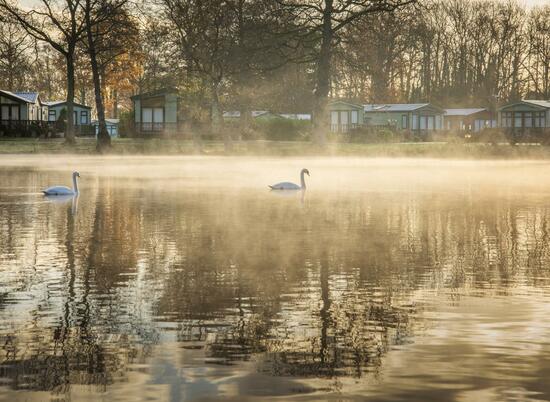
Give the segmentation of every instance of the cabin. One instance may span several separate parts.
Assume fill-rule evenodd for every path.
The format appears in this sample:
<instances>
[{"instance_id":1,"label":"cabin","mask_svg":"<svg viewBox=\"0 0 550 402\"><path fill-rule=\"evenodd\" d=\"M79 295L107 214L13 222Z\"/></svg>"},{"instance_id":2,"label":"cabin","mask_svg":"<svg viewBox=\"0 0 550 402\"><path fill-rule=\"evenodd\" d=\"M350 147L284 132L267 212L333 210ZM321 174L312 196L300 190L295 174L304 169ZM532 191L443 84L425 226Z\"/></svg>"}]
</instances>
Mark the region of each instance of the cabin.
<instances>
[{"instance_id":1,"label":"cabin","mask_svg":"<svg viewBox=\"0 0 550 402\"><path fill-rule=\"evenodd\" d=\"M307 121L311 121L311 114L301 113L283 113L279 115L290 120Z\"/></svg>"},{"instance_id":2,"label":"cabin","mask_svg":"<svg viewBox=\"0 0 550 402\"><path fill-rule=\"evenodd\" d=\"M73 122L75 126L86 126L91 124L91 113L92 107L77 102L73 102ZM48 107L48 122L55 122L59 120L63 113L66 113L67 106L67 102L64 100L57 101L50 101L45 103Z\"/></svg>"},{"instance_id":3,"label":"cabin","mask_svg":"<svg viewBox=\"0 0 550 402\"><path fill-rule=\"evenodd\" d=\"M498 119L500 127L513 131L547 131L550 127L550 100L521 100L521 101L508 104L503 106L498 109Z\"/></svg>"},{"instance_id":4,"label":"cabin","mask_svg":"<svg viewBox=\"0 0 550 402\"><path fill-rule=\"evenodd\" d=\"M73 102L73 122L75 129L75 134L79 136L93 136L93 130L91 126L91 119L92 107L78 102ZM53 125L62 119L66 119L67 104L66 100L60 100L56 101L43 102L48 106L48 122Z\"/></svg>"},{"instance_id":5,"label":"cabin","mask_svg":"<svg viewBox=\"0 0 550 402\"><path fill-rule=\"evenodd\" d=\"M282 118L290 120L311 121L311 114L287 113L275 113L270 111L260 110L254 110L250 112L251 118L256 119L278 119ZM241 111L223 111L223 117L224 121L232 121L240 119L241 115Z\"/></svg>"},{"instance_id":6,"label":"cabin","mask_svg":"<svg viewBox=\"0 0 550 402\"><path fill-rule=\"evenodd\" d=\"M179 111L179 99L177 88L168 87L153 91L132 96L131 99L133 103L135 135L139 136L172 135L178 133L180 124L182 120Z\"/></svg>"},{"instance_id":7,"label":"cabin","mask_svg":"<svg viewBox=\"0 0 550 402\"><path fill-rule=\"evenodd\" d=\"M41 131L47 127L47 119L48 107L41 99L38 92L20 92L22 91L13 92L5 90L0 90L0 136L4 135L25 136L33 136L38 135Z\"/></svg>"},{"instance_id":8,"label":"cabin","mask_svg":"<svg viewBox=\"0 0 550 402\"><path fill-rule=\"evenodd\" d=\"M254 119L274 119L283 118L283 116L279 114L264 110L254 110L250 112L250 117ZM225 111L222 115L224 121L233 121L241 119L241 111Z\"/></svg>"},{"instance_id":9,"label":"cabin","mask_svg":"<svg viewBox=\"0 0 550 402\"><path fill-rule=\"evenodd\" d=\"M119 134L118 132L119 120L120 119L105 119L106 127L109 134L111 138L117 138ZM95 135L97 136L99 132L99 122L98 120L94 120L90 123L94 126Z\"/></svg>"},{"instance_id":10,"label":"cabin","mask_svg":"<svg viewBox=\"0 0 550 402\"><path fill-rule=\"evenodd\" d=\"M363 105L340 101L329 103L331 130L332 132L343 133L361 126L372 127L391 127L398 130L427 131L441 130L443 127L443 122L444 110L430 103L412 104L365 104Z\"/></svg>"},{"instance_id":11,"label":"cabin","mask_svg":"<svg viewBox=\"0 0 550 402\"><path fill-rule=\"evenodd\" d=\"M441 130L443 127L443 122L444 110L430 103L421 103L419 104L373 104L365 105L365 115L364 120L366 126L392 126L399 130L424 131L430 131Z\"/></svg>"},{"instance_id":12,"label":"cabin","mask_svg":"<svg viewBox=\"0 0 550 402\"><path fill-rule=\"evenodd\" d=\"M0 90L0 112L1 116L0 120L5 121L15 120L20 121L47 121L47 115L48 107L46 103L42 102L38 92L13 92L2 90Z\"/></svg>"},{"instance_id":13,"label":"cabin","mask_svg":"<svg viewBox=\"0 0 550 402\"><path fill-rule=\"evenodd\" d=\"M340 133L344 133L361 126L364 124L364 107L363 105L342 101L336 101L329 104L330 118L330 124L331 132Z\"/></svg>"},{"instance_id":14,"label":"cabin","mask_svg":"<svg viewBox=\"0 0 550 402\"><path fill-rule=\"evenodd\" d=\"M478 132L486 128L493 128L497 127L497 122L493 114L485 108L452 108L450 109L445 109L444 122L444 126L446 130L473 132Z\"/></svg>"}]
</instances>

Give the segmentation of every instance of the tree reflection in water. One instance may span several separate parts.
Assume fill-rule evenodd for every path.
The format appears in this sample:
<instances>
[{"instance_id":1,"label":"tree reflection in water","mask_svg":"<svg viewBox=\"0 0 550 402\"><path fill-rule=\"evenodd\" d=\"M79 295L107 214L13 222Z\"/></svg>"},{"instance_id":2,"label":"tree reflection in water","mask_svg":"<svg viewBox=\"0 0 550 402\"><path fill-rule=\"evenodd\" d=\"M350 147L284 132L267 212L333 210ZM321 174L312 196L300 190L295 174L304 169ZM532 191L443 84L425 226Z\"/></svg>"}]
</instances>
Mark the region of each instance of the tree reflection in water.
<instances>
[{"instance_id":1,"label":"tree reflection in water","mask_svg":"<svg viewBox=\"0 0 550 402\"><path fill-rule=\"evenodd\" d=\"M14 389L49 391L59 395L68 394L72 384L94 385L103 390L114 381L125 378L127 366L137 359L144 359L157 339L156 332L149 323L141 322L138 317L132 317L121 304L122 298L112 299L105 296L116 289L114 280L122 271L135 269L135 261L128 253L121 258L120 248L112 248L113 235L118 236L115 228L125 220L122 216L110 216L103 199L110 195L101 193L96 196L95 210L92 214L84 212L80 217L73 201L64 205L31 205L27 208L38 207L39 211L15 208L1 211L2 216L13 216L17 224L33 226L33 222L26 222L29 212L39 218L35 225L35 254L32 267L25 259L26 240L19 243L14 239L7 242L15 253L22 253L17 260L10 279L17 287L12 289L13 297L6 296L10 304L25 301L20 297L29 290L31 299L37 303L30 309L28 320L12 331L2 325L3 356L0 368L0 378L9 379L9 383ZM40 242L51 239L44 253L37 251ZM137 231L125 230L126 237L140 233ZM55 278L49 277L53 270L60 276ZM37 273L34 277L27 276L30 270ZM113 227L105 229L106 222ZM53 212L54 220L48 215ZM42 283L47 289L40 289Z\"/></svg>"},{"instance_id":2,"label":"tree reflection in water","mask_svg":"<svg viewBox=\"0 0 550 402\"><path fill-rule=\"evenodd\" d=\"M271 375L316 378L362 377L379 369L389 348L412 342L426 324L421 313L434 296L445 302L456 302L464 294L483 294L492 288L504 293L518 283L541 287L549 286L548 211L541 205L525 207L515 198L482 198L472 204L465 196L419 193L330 195L308 194L303 205L295 199L279 199L260 192L251 193L161 189L157 192L143 192L140 187L120 188L114 179L102 179L81 195L76 216L69 205L52 205L31 194L10 197L0 192L0 266L4 275L0 297L0 377L13 389L50 391L61 396L69 394L71 385L86 384L105 391L114 382L127 380L134 364L150 362L168 338L185 350L201 351L199 365L233 365L251 361L258 372ZM44 182L44 172L18 173L18 182ZM6 173L0 173L1 183L11 183Z\"/></svg>"}]
</instances>

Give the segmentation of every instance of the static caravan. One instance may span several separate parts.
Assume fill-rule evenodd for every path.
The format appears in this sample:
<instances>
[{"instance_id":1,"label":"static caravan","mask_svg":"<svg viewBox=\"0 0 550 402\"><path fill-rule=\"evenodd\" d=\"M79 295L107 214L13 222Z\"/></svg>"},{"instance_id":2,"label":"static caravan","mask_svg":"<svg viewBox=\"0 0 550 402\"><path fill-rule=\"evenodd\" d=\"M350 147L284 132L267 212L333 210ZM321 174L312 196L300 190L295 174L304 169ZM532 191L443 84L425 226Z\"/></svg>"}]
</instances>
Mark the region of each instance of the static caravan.
<instances>
[{"instance_id":1,"label":"static caravan","mask_svg":"<svg viewBox=\"0 0 550 402\"><path fill-rule=\"evenodd\" d=\"M423 131L428 131L439 130L443 128L443 117L444 113L443 109L429 103L417 104L366 104L362 105L341 101L337 101L329 104L331 131L344 133L350 130L361 126L374 127L391 127L402 130Z\"/></svg>"},{"instance_id":2,"label":"static caravan","mask_svg":"<svg viewBox=\"0 0 550 402\"><path fill-rule=\"evenodd\" d=\"M550 100L523 100L521 101L512 103L504 106L498 109L498 119L500 127L511 130L518 131L530 130L535 131L544 131L550 128Z\"/></svg>"},{"instance_id":3,"label":"static caravan","mask_svg":"<svg viewBox=\"0 0 550 402\"><path fill-rule=\"evenodd\" d=\"M12 92L4 90L0 90L0 120L5 122L10 121L17 121L38 122L47 121L47 117L48 107L46 103L42 102L38 93L36 92Z\"/></svg>"},{"instance_id":4,"label":"static caravan","mask_svg":"<svg viewBox=\"0 0 550 402\"><path fill-rule=\"evenodd\" d=\"M336 133L344 133L363 125L364 121L364 107L363 105L342 101L336 101L330 103L328 107L330 114L330 131Z\"/></svg>"},{"instance_id":5,"label":"static caravan","mask_svg":"<svg viewBox=\"0 0 550 402\"><path fill-rule=\"evenodd\" d=\"M445 129L448 130L476 132L480 131L485 128L493 128L497 127L497 122L492 113L488 110L484 108L454 108L450 109L445 109L444 124Z\"/></svg>"},{"instance_id":6,"label":"static caravan","mask_svg":"<svg viewBox=\"0 0 550 402\"><path fill-rule=\"evenodd\" d=\"M131 97L133 103L134 113L134 120L135 134L142 136L161 135L168 135L177 133L179 129L179 123L181 119L179 113L179 100L177 88L164 88L159 90L135 95Z\"/></svg>"},{"instance_id":7,"label":"static caravan","mask_svg":"<svg viewBox=\"0 0 550 402\"><path fill-rule=\"evenodd\" d=\"M287 119L293 120L304 121L311 121L311 114L305 113L282 113L281 116Z\"/></svg>"},{"instance_id":8,"label":"static caravan","mask_svg":"<svg viewBox=\"0 0 550 402\"><path fill-rule=\"evenodd\" d=\"M441 130L443 127L443 120L444 110L436 106L429 103L423 103L419 104L370 104L364 105L365 115L364 120L366 126L392 126L400 130L423 131L430 131Z\"/></svg>"},{"instance_id":9,"label":"static caravan","mask_svg":"<svg viewBox=\"0 0 550 402\"><path fill-rule=\"evenodd\" d=\"M73 102L73 122L75 126L86 126L91 124L91 107L77 102ZM67 109L67 102L63 100L53 101L45 102L48 106L48 122L55 122L59 120L62 115L63 111Z\"/></svg>"},{"instance_id":10,"label":"static caravan","mask_svg":"<svg viewBox=\"0 0 550 402\"><path fill-rule=\"evenodd\" d=\"M0 90L0 136L14 136L33 137L48 133L48 127L47 116L48 110L48 106L42 102L37 92L13 92L5 90Z\"/></svg>"},{"instance_id":11,"label":"static caravan","mask_svg":"<svg viewBox=\"0 0 550 402\"><path fill-rule=\"evenodd\" d=\"M254 119L264 119L281 118L282 116L272 112L264 110L254 110L249 112L249 116ZM222 117L225 121L229 121L238 120L241 118L241 111L226 111L222 113Z\"/></svg>"},{"instance_id":12,"label":"static caravan","mask_svg":"<svg viewBox=\"0 0 550 402\"><path fill-rule=\"evenodd\" d=\"M105 119L107 131L112 138L114 138L118 137L119 133L118 134L119 119ZM98 120L93 120L91 124L94 126L95 134L97 136L99 132L99 124Z\"/></svg>"}]
</instances>

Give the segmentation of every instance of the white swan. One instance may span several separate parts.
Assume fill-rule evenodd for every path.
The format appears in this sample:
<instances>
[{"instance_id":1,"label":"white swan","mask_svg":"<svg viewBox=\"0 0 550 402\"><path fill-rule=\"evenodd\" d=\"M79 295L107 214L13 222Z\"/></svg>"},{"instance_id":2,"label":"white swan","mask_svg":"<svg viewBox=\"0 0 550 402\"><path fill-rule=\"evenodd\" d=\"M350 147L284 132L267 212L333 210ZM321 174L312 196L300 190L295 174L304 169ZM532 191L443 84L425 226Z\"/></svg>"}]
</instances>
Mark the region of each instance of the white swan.
<instances>
[{"instance_id":1,"label":"white swan","mask_svg":"<svg viewBox=\"0 0 550 402\"><path fill-rule=\"evenodd\" d=\"M56 186L50 187L42 191L45 195L49 196L53 195L55 196L78 195L79 193L77 181L77 177L81 177L80 176L79 172L75 171L72 175L73 181L73 189L65 186Z\"/></svg>"},{"instance_id":2,"label":"white swan","mask_svg":"<svg viewBox=\"0 0 550 402\"><path fill-rule=\"evenodd\" d=\"M288 182L283 182L268 186L273 190L305 190L306 186L304 176L305 174L310 175L308 169L302 169L300 175L301 182L301 186L298 185L294 183Z\"/></svg>"}]
</instances>

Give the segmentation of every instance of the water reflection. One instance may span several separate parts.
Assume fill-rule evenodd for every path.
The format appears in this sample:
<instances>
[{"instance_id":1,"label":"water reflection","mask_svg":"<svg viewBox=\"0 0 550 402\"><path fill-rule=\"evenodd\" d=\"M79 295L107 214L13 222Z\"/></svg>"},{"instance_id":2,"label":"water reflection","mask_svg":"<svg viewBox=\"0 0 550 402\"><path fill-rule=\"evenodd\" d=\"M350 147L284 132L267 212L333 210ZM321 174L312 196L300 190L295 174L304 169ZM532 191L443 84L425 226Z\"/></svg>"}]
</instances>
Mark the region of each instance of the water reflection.
<instances>
[{"instance_id":1,"label":"water reflection","mask_svg":"<svg viewBox=\"0 0 550 402\"><path fill-rule=\"evenodd\" d=\"M66 204L71 204L71 211L72 215L76 215L78 211L78 206L79 194L74 195L45 195L44 197L48 202L61 205Z\"/></svg>"},{"instance_id":2,"label":"water reflection","mask_svg":"<svg viewBox=\"0 0 550 402\"><path fill-rule=\"evenodd\" d=\"M43 171L0 171L0 268L2 272L0 299L0 375L3 385L0 391L8 400L16 400L15 390L50 392L59 398L78 400L104 391L121 400L147 393L151 384L166 384L166 400L193 400L206 395L214 399L246 394L253 397L319 395L365 395L368 388L376 399L384 399L384 391L368 385L385 376L393 379L393 395L412 398L406 376L419 383L430 375L409 360L412 355L427 364L459 363L462 355L435 351L417 355L429 339L443 342L442 347L452 351L468 338L479 362L491 361L491 353L484 350L486 332L471 333L473 326L485 324L486 316L463 316L464 303L471 303L474 311L498 298L544 311L549 281L548 211L546 195L523 197L457 192L381 192L332 193L309 191L306 203L304 191L288 200L264 191L176 188L159 183L153 192L112 177L99 177L67 204L44 201L32 193L47 174ZM507 355L521 361L521 351L502 311L490 318L496 323L489 332L502 335L501 346L508 348ZM470 382L457 367L438 374L471 390L490 389L501 378L486 379L484 385ZM543 345L548 328L541 324L530 342L539 344L538 361L550 361L550 352ZM438 398L459 398L451 385L438 385ZM537 381L519 380L522 387L546 394ZM456 333L439 336L449 327ZM400 367L397 357L412 366ZM517 365L518 374L530 367Z\"/></svg>"}]
</instances>

